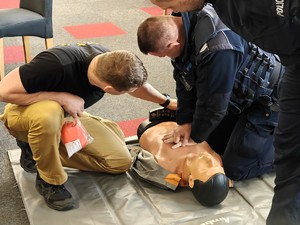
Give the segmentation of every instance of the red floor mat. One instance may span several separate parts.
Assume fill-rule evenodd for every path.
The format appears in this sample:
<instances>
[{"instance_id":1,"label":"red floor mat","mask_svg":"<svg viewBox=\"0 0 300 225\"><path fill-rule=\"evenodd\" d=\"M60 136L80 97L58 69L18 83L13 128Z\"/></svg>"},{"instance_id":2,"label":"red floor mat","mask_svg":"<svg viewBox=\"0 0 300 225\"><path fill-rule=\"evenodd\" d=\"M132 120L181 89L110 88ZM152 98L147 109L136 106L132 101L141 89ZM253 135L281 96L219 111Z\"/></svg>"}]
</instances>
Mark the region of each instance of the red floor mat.
<instances>
[{"instance_id":1,"label":"red floor mat","mask_svg":"<svg viewBox=\"0 0 300 225\"><path fill-rule=\"evenodd\" d=\"M10 64L14 63L25 62L25 60L23 46L6 46L8 47L4 47L4 58L5 64Z\"/></svg>"},{"instance_id":2,"label":"red floor mat","mask_svg":"<svg viewBox=\"0 0 300 225\"><path fill-rule=\"evenodd\" d=\"M118 122L118 124L121 128L125 135L125 137L128 137L136 135L138 126L147 118L138 118L140 119L135 119L131 120Z\"/></svg>"},{"instance_id":3,"label":"red floor mat","mask_svg":"<svg viewBox=\"0 0 300 225\"><path fill-rule=\"evenodd\" d=\"M160 8L156 6L151 6L153 7L148 7L142 8L140 9L151 15L152 16L164 15L163 14L163 10ZM170 14L171 12L171 10L167 10L167 14Z\"/></svg>"},{"instance_id":4,"label":"red floor mat","mask_svg":"<svg viewBox=\"0 0 300 225\"><path fill-rule=\"evenodd\" d=\"M5 1L1 0L0 3L0 9L11 8L18 8L19 6L19 2L21 1L17 0L13 0Z\"/></svg>"},{"instance_id":5,"label":"red floor mat","mask_svg":"<svg viewBox=\"0 0 300 225\"><path fill-rule=\"evenodd\" d=\"M71 35L78 39L92 38L96 38L100 37L109 36L122 35L127 33L125 32L113 24L109 22L108 23L88 24L73 26L67 26L63 28L68 31Z\"/></svg>"}]
</instances>

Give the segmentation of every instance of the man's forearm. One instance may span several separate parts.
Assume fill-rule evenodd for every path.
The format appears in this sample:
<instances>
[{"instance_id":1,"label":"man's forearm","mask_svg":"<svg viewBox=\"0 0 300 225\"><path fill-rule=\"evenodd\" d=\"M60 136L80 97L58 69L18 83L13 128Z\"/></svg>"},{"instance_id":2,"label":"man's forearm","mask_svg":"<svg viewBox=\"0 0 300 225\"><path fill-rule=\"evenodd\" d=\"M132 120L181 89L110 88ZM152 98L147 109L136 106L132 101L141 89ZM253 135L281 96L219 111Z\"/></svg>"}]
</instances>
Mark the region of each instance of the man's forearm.
<instances>
[{"instance_id":1,"label":"man's forearm","mask_svg":"<svg viewBox=\"0 0 300 225\"><path fill-rule=\"evenodd\" d=\"M167 99L167 97L161 93L150 84L148 83L146 83L135 91L129 94L131 95L138 98L155 103L159 104L161 105L165 103ZM177 100L175 99L170 99L170 102L167 107L168 108L172 110L176 110L177 108Z\"/></svg>"},{"instance_id":2,"label":"man's forearm","mask_svg":"<svg viewBox=\"0 0 300 225\"><path fill-rule=\"evenodd\" d=\"M57 102L61 105L64 105L65 98L67 97L65 92L39 92L30 94L26 93L12 93L2 98L1 101L9 103L11 103L19 105L29 105L34 103L37 102L45 100L52 100Z\"/></svg>"},{"instance_id":3,"label":"man's forearm","mask_svg":"<svg viewBox=\"0 0 300 225\"><path fill-rule=\"evenodd\" d=\"M166 101L166 97L163 95L156 89L150 84L149 83L145 83L142 87L139 88L135 91L129 94L133 96L144 100L153 102L158 104L162 104Z\"/></svg>"}]
</instances>

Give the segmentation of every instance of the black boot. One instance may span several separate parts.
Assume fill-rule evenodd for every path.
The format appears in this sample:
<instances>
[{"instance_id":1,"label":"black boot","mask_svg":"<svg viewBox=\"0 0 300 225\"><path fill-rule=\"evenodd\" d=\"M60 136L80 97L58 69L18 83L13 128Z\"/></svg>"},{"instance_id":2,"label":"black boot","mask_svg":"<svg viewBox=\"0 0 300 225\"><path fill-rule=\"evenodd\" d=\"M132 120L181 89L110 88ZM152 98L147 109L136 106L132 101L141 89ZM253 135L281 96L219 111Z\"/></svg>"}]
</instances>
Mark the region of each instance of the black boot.
<instances>
[{"instance_id":1,"label":"black boot","mask_svg":"<svg viewBox=\"0 0 300 225\"><path fill-rule=\"evenodd\" d=\"M34 159L33 160L33 155L30 147L28 143L21 141L16 139L17 145L20 147L21 151L20 164L21 166L26 172L33 173L37 172L36 165L36 163Z\"/></svg>"},{"instance_id":2,"label":"black boot","mask_svg":"<svg viewBox=\"0 0 300 225\"><path fill-rule=\"evenodd\" d=\"M37 172L36 183L36 188L39 193L43 196L48 206L49 207L55 210L62 211L70 210L70 209L74 208L75 204L74 198L72 197L71 193L67 190L63 184L61 185L53 185L46 182L40 177L38 173Z\"/></svg>"}]
</instances>

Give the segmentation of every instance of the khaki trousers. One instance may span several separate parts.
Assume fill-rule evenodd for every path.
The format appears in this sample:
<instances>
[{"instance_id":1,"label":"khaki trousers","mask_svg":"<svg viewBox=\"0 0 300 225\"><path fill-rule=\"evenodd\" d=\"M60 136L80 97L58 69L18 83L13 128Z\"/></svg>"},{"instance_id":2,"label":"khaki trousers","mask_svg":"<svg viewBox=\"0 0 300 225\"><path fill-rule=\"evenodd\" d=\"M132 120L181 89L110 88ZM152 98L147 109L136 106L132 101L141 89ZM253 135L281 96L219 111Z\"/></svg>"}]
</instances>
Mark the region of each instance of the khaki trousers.
<instances>
[{"instance_id":1,"label":"khaki trousers","mask_svg":"<svg viewBox=\"0 0 300 225\"><path fill-rule=\"evenodd\" d=\"M93 138L93 142L89 144L84 148L69 158L65 147L61 140L61 130L64 120L64 112L61 106L56 101L42 101L26 106L21 106L13 104L7 104L4 111L0 118L4 123L10 134L21 141L28 142L31 148L38 171L42 179L51 184L58 185L63 184L67 179L67 175L63 167L69 167L85 171L91 171L117 174L127 171L131 164L132 159L125 143L123 132L115 122L91 115L85 112L80 120L87 131Z\"/></svg>"}]
</instances>

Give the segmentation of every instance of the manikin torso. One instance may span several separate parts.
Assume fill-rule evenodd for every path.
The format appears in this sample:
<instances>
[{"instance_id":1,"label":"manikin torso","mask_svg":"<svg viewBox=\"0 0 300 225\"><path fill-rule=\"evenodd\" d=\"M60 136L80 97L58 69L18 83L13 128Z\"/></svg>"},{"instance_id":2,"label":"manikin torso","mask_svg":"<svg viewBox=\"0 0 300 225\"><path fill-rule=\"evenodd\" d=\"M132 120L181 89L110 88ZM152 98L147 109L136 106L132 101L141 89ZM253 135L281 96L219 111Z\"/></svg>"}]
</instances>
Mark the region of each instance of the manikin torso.
<instances>
[{"instance_id":1,"label":"manikin torso","mask_svg":"<svg viewBox=\"0 0 300 225\"><path fill-rule=\"evenodd\" d=\"M165 135L171 132L177 125L175 122L163 122L149 128L141 135L140 140L140 146L144 149L152 153L154 157L160 166L169 171L177 174L181 177L180 186L188 186L188 180L192 170L195 173L192 175L197 177L204 182L216 173L224 173L221 157L211 149L209 145L205 142L200 143L183 147L172 149L173 143L169 144L164 143L162 139Z\"/></svg>"}]
</instances>

